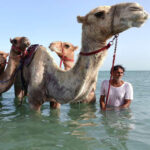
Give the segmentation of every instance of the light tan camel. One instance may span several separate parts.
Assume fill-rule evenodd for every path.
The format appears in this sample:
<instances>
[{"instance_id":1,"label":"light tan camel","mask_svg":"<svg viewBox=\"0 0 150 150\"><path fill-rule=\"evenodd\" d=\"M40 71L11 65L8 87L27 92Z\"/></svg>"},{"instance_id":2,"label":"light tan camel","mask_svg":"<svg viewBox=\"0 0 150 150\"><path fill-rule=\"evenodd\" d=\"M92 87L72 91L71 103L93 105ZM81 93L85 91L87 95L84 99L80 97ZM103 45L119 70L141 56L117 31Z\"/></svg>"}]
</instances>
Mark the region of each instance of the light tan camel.
<instances>
[{"instance_id":1,"label":"light tan camel","mask_svg":"<svg viewBox=\"0 0 150 150\"><path fill-rule=\"evenodd\" d=\"M7 67L6 67L5 71L0 74L0 93L6 92L11 86L12 85L14 81L14 77L16 70L18 67L20 63L21 57L20 57L24 52L26 49L30 44L29 40L25 37L17 37L12 40L9 41L13 44L12 45L10 53Z\"/></svg>"},{"instance_id":2,"label":"light tan camel","mask_svg":"<svg viewBox=\"0 0 150 150\"><path fill-rule=\"evenodd\" d=\"M10 53L6 53L2 51L0 51L0 75L3 71L4 73L4 71L6 64L7 58L9 54Z\"/></svg>"},{"instance_id":3,"label":"light tan camel","mask_svg":"<svg viewBox=\"0 0 150 150\"><path fill-rule=\"evenodd\" d=\"M43 46L39 46L29 67L24 67L24 77L28 85L28 97L29 103L32 109L39 110L42 104L49 98L54 98L57 102L62 103L67 103L73 101L78 101L85 98L89 93L93 87L93 85L97 80L98 73L99 69L103 62L107 54L107 50L102 51L99 53L89 56L79 55L78 59L76 63L73 68L68 71L65 71L59 68L54 62L48 51ZM78 22L82 24L82 45L81 52L83 53L92 52L96 50L100 49L106 46L106 41L114 35L124 31L132 27L139 27L148 19L148 15L139 4L135 3L122 3L116 5L99 7L91 11L84 17L78 16Z\"/></svg>"},{"instance_id":4,"label":"light tan camel","mask_svg":"<svg viewBox=\"0 0 150 150\"><path fill-rule=\"evenodd\" d=\"M68 42L64 42L59 41L55 42L52 42L49 47L51 51L53 51L59 56L62 61L64 65L64 69L66 70L70 70L74 65L74 51L77 50L78 47L73 45L74 44L72 44ZM94 103L96 100L95 92L96 86L96 84L95 84L93 89L92 90L87 96L84 100L81 100L82 103ZM52 108L54 106L56 108L59 108L60 106L60 104L56 102L52 102L51 104ZM58 107L57 106L58 104Z\"/></svg>"},{"instance_id":5,"label":"light tan camel","mask_svg":"<svg viewBox=\"0 0 150 150\"><path fill-rule=\"evenodd\" d=\"M75 50L79 49L77 48L79 47L75 46L72 44L68 42L56 41L58 42L52 42L49 46L50 50L55 52L60 58L62 61L64 65L64 69L67 70L69 70L73 67L74 63L74 54Z\"/></svg>"}]
</instances>

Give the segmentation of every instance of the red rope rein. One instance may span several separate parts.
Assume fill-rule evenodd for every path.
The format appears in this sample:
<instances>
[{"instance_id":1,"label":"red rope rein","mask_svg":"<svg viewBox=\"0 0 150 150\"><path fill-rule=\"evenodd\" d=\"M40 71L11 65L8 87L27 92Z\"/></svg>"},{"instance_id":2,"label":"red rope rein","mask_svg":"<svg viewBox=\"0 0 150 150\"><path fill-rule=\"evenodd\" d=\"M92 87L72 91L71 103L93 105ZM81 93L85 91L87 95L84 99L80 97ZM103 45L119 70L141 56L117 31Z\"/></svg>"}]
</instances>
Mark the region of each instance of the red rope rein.
<instances>
[{"instance_id":1,"label":"red rope rein","mask_svg":"<svg viewBox=\"0 0 150 150\"><path fill-rule=\"evenodd\" d=\"M118 36L120 35L115 35L114 40L115 38L115 46L114 51L112 64L112 68L111 69L114 67L116 55L117 46L118 40ZM110 78L109 83L108 90L106 98L106 103L105 103L107 107L109 95L111 83L112 77L112 72ZM112 71L113 71L113 70L112 69Z\"/></svg>"}]
</instances>

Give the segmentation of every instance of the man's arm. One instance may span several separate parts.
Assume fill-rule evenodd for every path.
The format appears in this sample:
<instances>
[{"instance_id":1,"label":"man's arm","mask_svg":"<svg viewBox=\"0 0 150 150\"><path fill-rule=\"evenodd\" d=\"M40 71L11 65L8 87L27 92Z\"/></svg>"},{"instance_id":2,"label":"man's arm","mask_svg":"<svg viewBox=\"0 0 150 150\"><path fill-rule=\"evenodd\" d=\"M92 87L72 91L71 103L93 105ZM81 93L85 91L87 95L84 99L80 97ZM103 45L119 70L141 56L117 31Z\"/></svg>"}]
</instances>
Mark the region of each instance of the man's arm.
<instances>
[{"instance_id":1,"label":"man's arm","mask_svg":"<svg viewBox=\"0 0 150 150\"><path fill-rule=\"evenodd\" d=\"M118 108L128 108L130 106L131 102L131 100L129 99L125 99L125 103Z\"/></svg>"},{"instance_id":2,"label":"man's arm","mask_svg":"<svg viewBox=\"0 0 150 150\"><path fill-rule=\"evenodd\" d=\"M100 97L100 106L102 110L106 110L105 97L106 96L102 95Z\"/></svg>"}]
</instances>

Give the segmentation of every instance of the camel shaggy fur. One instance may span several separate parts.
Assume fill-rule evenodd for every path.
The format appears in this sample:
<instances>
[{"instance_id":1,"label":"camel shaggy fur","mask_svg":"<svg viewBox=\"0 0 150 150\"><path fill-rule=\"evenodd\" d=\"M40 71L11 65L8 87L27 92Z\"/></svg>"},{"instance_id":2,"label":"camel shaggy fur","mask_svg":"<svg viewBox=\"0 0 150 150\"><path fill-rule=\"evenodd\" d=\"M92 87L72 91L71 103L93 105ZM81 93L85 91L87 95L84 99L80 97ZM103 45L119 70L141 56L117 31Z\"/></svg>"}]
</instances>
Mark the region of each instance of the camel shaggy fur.
<instances>
[{"instance_id":1,"label":"camel shaggy fur","mask_svg":"<svg viewBox=\"0 0 150 150\"><path fill-rule=\"evenodd\" d=\"M24 67L24 77L28 85L28 97L29 103L32 109L39 110L42 104L49 98L54 98L57 102L62 103L67 103L73 101L78 101L85 98L93 88L93 85L97 80L98 73L99 69L107 55L107 50L101 52L90 56L79 55L78 59L76 63L72 69L65 71L59 68L54 62L48 51L43 46L39 46L29 67ZM148 15L139 4L135 3L123 3L115 5L99 7L91 11L86 15L82 17L80 16L77 17L79 23L82 23L82 45L81 52L92 52L96 50L100 49L105 46L108 39L114 35L122 32L132 27L139 27L148 19Z\"/></svg>"},{"instance_id":2,"label":"camel shaggy fur","mask_svg":"<svg viewBox=\"0 0 150 150\"><path fill-rule=\"evenodd\" d=\"M10 41L12 45L9 56L8 64L6 68L0 75L0 93L6 92L11 86L13 84L14 80L14 76L17 69L20 63L21 57L20 57L24 52L26 48L27 47L31 44L30 43L28 39L24 37L17 37L12 40L10 40Z\"/></svg>"}]
</instances>

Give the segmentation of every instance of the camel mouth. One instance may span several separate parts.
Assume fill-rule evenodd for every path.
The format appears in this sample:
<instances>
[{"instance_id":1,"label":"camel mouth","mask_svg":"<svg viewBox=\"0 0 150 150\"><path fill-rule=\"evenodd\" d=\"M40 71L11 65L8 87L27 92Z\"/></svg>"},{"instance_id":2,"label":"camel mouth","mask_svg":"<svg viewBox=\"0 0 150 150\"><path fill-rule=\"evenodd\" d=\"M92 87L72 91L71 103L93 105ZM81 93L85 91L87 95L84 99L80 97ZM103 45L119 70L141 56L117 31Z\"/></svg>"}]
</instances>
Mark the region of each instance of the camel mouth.
<instances>
[{"instance_id":1,"label":"camel mouth","mask_svg":"<svg viewBox=\"0 0 150 150\"><path fill-rule=\"evenodd\" d=\"M28 38L24 37L22 39L23 47L25 48L29 47L31 43L30 42Z\"/></svg>"},{"instance_id":2,"label":"camel mouth","mask_svg":"<svg viewBox=\"0 0 150 150\"><path fill-rule=\"evenodd\" d=\"M52 52L57 52L55 53L60 54L61 53L60 50L58 50L55 46L51 45L49 47Z\"/></svg>"},{"instance_id":3,"label":"camel mouth","mask_svg":"<svg viewBox=\"0 0 150 150\"><path fill-rule=\"evenodd\" d=\"M133 27L141 27L149 17L148 13L146 13L141 17L137 18L132 24Z\"/></svg>"},{"instance_id":4,"label":"camel mouth","mask_svg":"<svg viewBox=\"0 0 150 150\"><path fill-rule=\"evenodd\" d=\"M129 22L130 26L136 27L140 27L149 17L149 15L144 9L144 8L137 3L132 3L128 9L130 12L130 17L125 18L123 19L127 19Z\"/></svg>"},{"instance_id":5,"label":"camel mouth","mask_svg":"<svg viewBox=\"0 0 150 150\"><path fill-rule=\"evenodd\" d=\"M63 54L57 49L54 49L56 50L52 50L59 55L59 56Z\"/></svg>"},{"instance_id":6,"label":"camel mouth","mask_svg":"<svg viewBox=\"0 0 150 150\"><path fill-rule=\"evenodd\" d=\"M129 9L131 13L131 16L126 18L125 16L125 18L121 18L121 22L126 26L130 28L131 27L141 27L150 16L149 15L146 11L144 11L142 7L130 7Z\"/></svg>"}]
</instances>

